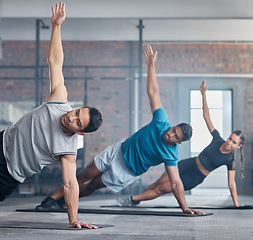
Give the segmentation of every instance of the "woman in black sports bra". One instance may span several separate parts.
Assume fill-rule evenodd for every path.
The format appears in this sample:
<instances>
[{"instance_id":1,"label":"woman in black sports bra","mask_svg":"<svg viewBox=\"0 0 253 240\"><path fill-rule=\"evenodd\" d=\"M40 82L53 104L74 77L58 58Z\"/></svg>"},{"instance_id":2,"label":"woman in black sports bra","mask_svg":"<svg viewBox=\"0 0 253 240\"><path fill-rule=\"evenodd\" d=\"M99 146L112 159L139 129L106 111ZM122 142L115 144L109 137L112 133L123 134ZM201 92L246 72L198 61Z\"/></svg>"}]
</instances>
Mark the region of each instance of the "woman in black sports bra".
<instances>
[{"instance_id":1,"label":"woman in black sports bra","mask_svg":"<svg viewBox=\"0 0 253 240\"><path fill-rule=\"evenodd\" d=\"M244 167L243 156L243 149L242 147L245 141L245 136L240 130L234 131L226 141L220 137L219 132L214 127L210 118L206 97L207 86L204 80L200 86L200 91L202 95L203 107L203 116L209 131L213 137L212 142L196 157L182 160L178 162L178 170L185 190L189 190L200 184L210 172L223 165L226 165L228 170L228 184L234 205L237 207L241 206L238 201L235 179L235 153L237 149L240 149L241 170L240 178L243 178L243 171ZM165 171L162 176L155 182L138 195L130 197L118 199L118 204L121 206L131 206L139 204L140 201L151 200L167 193L171 193L172 189L168 175Z\"/></svg>"}]
</instances>

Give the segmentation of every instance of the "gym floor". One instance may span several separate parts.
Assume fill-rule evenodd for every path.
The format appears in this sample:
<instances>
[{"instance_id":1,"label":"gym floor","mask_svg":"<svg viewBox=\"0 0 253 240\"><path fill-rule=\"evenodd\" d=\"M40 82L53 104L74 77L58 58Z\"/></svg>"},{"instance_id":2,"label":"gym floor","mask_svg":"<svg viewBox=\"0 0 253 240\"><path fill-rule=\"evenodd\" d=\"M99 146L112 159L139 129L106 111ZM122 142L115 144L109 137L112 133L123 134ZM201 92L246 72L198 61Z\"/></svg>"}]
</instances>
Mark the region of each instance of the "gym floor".
<instances>
[{"instance_id":1,"label":"gym floor","mask_svg":"<svg viewBox=\"0 0 253 240\"><path fill-rule=\"evenodd\" d=\"M16 212L16 209L21 209L34 208L44 197L10 197L0 204L0 240L7 240L21 239L28 240L54 240L58 239L65 240L71 239L78 240L84 239L95 240L99 239L108 240L116 239L121 240L149 240L153 239L157 240L170 239L194 240L201 239L226 239L233 240L237 239L244 240L252 239L253 233L252 221L253 219L253 209L210 209L200 210L209 213L213 213L213 215L200 217L162 216L136 215L131 215L91 214L79 214L79 221L101 225L112 225L108 227L96 229L68 229L67 213L62 213ZM213 195L186 195L188 206L203 206L212 205L227 206L233 204L229 195ZM96 195L81 199L79 204L79 208L94 209L94 208L101 209L102 205L116 205L117 195L100 195ZM177 208L152 208L158 206L177 206L177 203L173 195L167 195L151 201L143 202L139 205L150 211L171 211L180 212L181 210ZM239 202L248 205L252 205L253 201L253 196L239 196ZM43 226L47 226L51 229L41 229L34 227L32 223ZM66 223L66 229L60 229L56 226L65 226ZM3 227L4 223L7 226Z\"/></svg>"}]
</instances>

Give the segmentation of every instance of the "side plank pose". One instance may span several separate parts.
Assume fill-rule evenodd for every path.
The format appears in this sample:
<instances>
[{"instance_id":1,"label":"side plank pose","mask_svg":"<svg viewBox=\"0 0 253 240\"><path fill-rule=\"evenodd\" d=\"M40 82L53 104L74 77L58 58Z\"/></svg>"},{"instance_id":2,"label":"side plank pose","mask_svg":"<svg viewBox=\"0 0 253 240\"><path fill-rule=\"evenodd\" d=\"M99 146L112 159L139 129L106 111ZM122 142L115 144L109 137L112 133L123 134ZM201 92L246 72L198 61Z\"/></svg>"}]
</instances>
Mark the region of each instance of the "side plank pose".
<instances>
[{"instance_id":1,"label":"side plank pose","mask_svg":"<svg viewBox=\"0 0 253 240\"><path fill-rule=\"evenodd\" d=\"M94 160L79 173L77 177L80 189L79 197L87 196L99 189L106 187L113 191L118 192L136 180L137 177L147 171L151 166L155 166L164 163L167 175L171 182L173 192L183 212L189 214L202 214L201 212L188 209L185 197L183 186L179 176L177 164L178 156L178 146L182 141L186 141L190 139L192 134L192 129L189 124L183 123L173 127L169 121L166 113L161 104L158 84L155 73L155 64L157 52L153 53L151 46L147 46L144 52L145 57L148 68L147 87L147 93L149 98L151 110L153 117L152 121L123 142L119 142L106 148L104 151L95 156ZM60 208L58 203L64 194L62 188L44 200L37 208L39 210L54 208Z\"/></svg>"},{"instance_id":2,"label":"side plank pose","mask_svg":"<svg viewBox=\"0 0 253 240\"><path fill-rule=\"evenodd\" d=\"M210 172L223 165L227 165L228 175L228 184L234 204L237 207L241 206L238 201L237 190L235 180L235 153L237 149L240 149L241 169L240 177L243 178L244 161L243 160L243 145L245 141L245 136L241 131L237 130L233 132L226 141L221 138L219 132L214 127L210 118L206 97L207 86L204 80L200 86L200 91L202 95L203 107L203 116L209 131L213 137L212 141L199 155L199 156L179 161L178 166L180 176L184 186L184 190L188 190L192 189L204 181ZM117 199L120 206L131 206L138 205L142 201L151 200L168 193L172 192L172 183L165 172L159 179L144 190L141 194L130 197Z\"/></svg>"},{"instance_id":3,"label":"side plank pose","mask_svg":"<svg viewBox=\"0 0 253 240\"><path fill-rule=\"evenodd\" d=\"M64 182L63 193L66 204L69 219L70 227L75 228L87 227L88 228L96 228L96 226L79 222L77 219L79 188L76 176L77 135L85 135L86 132L92 132L97 130L100 126L102 122L102 117L100 113L97 109L90 107L86 107L73 110L67 101L67 92L62 71L63 61L63 52L61 40L61 25L65 19L65 4L60 3L60 5L56 4L56 8L52 7L52 31L48 55L48 61L50 73L51 92L47 102L23 116L17 123L0 133L1 148L0 157L0 200L2 201L14 191L16 187L28 177L38 172L45 166L60 160L62 168L63 184Z\"/></svg>"}]
</instances>

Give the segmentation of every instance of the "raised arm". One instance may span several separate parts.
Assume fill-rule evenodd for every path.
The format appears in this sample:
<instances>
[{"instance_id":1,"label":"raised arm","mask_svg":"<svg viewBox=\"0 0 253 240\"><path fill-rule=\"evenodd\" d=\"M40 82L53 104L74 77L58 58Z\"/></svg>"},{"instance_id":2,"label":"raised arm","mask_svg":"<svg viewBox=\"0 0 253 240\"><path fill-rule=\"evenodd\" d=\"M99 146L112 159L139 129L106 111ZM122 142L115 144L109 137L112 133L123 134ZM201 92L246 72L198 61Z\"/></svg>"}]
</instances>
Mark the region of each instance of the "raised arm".
<instances>
[{"instance_id":1,"label":"raised arm","mask_svg":"<svg viewBox=\"0 0 253 240\"><path fill-rule=\"evenodd\" d=\"M207 86L205 81L204 80L200 86L200 91L202 95L202 99L203 107L202 105L203 111L203 116L207 126L210 133L212 133L215 129L211 121L210 116L209 109L207 103L206 97L206 93L208 86Z\"/></svg>"},{"instance_id":2,"label":"raised arm","mask_svg":"<svg viewBox=\"0 0 253 240\"><path fill-rule=\"evenodd\" d=\"M186 202L184 189L183 184L180 178L178 170L178 167L176 166L171 167L165 166L166 171L170 180L173 193L179 204L179 205L184 213L191 214L203 214L202 212L191 209L189 209Z\"/></svg>"},{"instance_id":3,"label":"raised arm","mask_svg":"<svg viewBox=\"0 0 253 240\"><path fill-rule=\"evenodd\" d=\"M60 5L56 4L56 8L52 7L52 16L51 20L52 26L52 30L48 54L49 73L50 77L50 96L47 101L48 102L52 101L53 102L63 102L67 101L67 91L64 85L64 79L62 71L63 61L64 56L63 51L61 39L61 25L65 19L65 4L60 1Z\"/></svg>"},{"instance_id":4,"label":"raised arm","mask_svg":"<svg viewBox=\"0 0 253 240\"><path fill-rule=\"evenodd\" d=\"M145 51L144 49L144 54L147 66L148 66L147 79L147 92L149 99L151 110L152 113L157 109L162 107L160 99L158 82L157 81L155 71L155 63L157 55L157 50L154 54L152 48L150 45L147 45Z\"/></svg>"}]
</instances>

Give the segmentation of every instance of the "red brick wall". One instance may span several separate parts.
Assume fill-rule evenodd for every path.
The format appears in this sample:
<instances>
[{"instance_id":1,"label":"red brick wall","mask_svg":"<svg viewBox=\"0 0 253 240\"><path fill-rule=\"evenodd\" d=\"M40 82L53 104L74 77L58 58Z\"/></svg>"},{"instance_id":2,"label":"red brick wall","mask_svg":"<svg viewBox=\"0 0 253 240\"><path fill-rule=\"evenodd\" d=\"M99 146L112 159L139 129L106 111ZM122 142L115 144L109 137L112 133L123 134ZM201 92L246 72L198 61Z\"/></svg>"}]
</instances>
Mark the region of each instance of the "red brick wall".
<instances>
[{"instance_id":1,"label":"red brick wall","mask_svg":"<svg viewBox=\"0 0 253 240\"><path fill-rule=\"evenodd\" d=\"M107 68L90 68L88 71L88 76L94 78L88 81L88 105L94 106L100 109L103 115L104 121L103 126L95 133L86 135L86 162L87 164L94 155L102 150L107 146L120 140L123 140L129 136L130 112L129 106L130 102L130 81L114 79L116 77L122 77L131 78L131 73L130 69ZM220 45L170 45L153 45L153 49L158 50L158 59L156 67L158 73L253 73L253 46L249 45L225 45L221 43ZM126 65L131 65L131 57L133 60L132 65L137 65L138 44L127 42L63 42L65 57L64 62L65 66L87 65L92 66L107 65L105 66ZM33 78L35 74L33 69L28 68L15 70L11 69L0 69L0 101L34 101L35 86ZM245 91L246 104L245 108L246 112L245 132L248 137L248 142L245 149L246 163L246 168L245 193L249 193L253 194L253 170L251 154L252 150L253 134L253 79L248 79L245 87ZM3 58L0 62L0 65L7 65L30 66L35 64L35 42L3 41ZM69 101L83 101L84 97L84 82L85 70L81 68L64 68L64 74L68 91ZM159 80L162 103L166 110L172 123L176 123L177 119L177 108L175 83L175 79L163 78ZM145 89L146 83L144 78L143 85L143 124L149 123L151 116ZM45 101L49 95L49 90L48 69L44 68L43 74L45 78L43 82L43 101ZM40 61L40 65L47 65L46 58L47 58L48 42L41 42ZM159 176L160 171L150 177L154 179ZM13 81L12 77L20 77L21 79ZM143 61L143 72L146 72L146 67ZM21 80L25 77L32 78L31 80ZM101 77L107 77L109 80L102 80ZM71 77L79 78L77 79L67 79ZM131 47L134 48L132 52Z\"/></svg>"}]
</instances>

